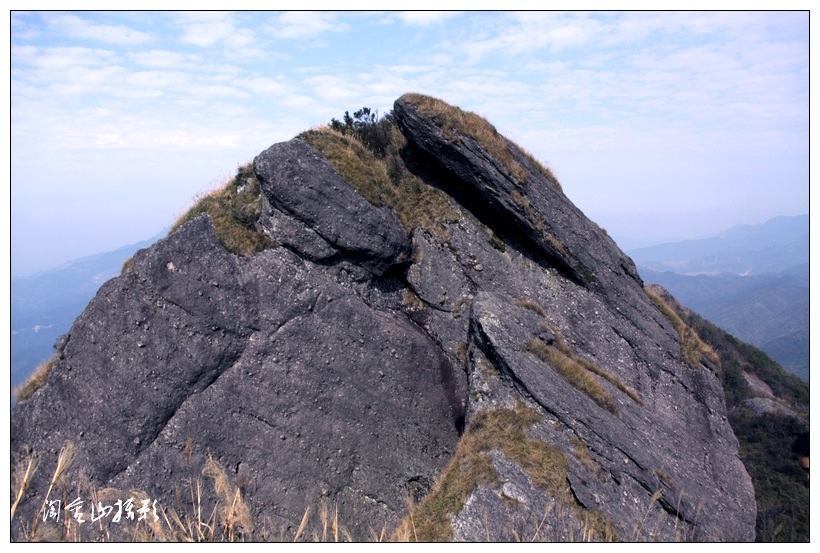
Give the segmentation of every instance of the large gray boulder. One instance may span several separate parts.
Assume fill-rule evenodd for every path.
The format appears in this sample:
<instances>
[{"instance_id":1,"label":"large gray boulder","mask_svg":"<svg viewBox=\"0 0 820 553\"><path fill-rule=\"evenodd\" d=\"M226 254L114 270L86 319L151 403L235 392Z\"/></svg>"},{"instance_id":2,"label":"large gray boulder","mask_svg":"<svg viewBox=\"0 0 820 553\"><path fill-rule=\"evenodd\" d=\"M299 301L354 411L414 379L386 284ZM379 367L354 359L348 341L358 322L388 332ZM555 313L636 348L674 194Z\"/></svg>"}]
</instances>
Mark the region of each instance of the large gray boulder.
<instances>
[{"instance_id":1,"label":"large gray boulder","mask_svg":"<svg viewBox=\"0 0 820 553\"><path fill-rule=\"evenodd\" d=\"M280 242L303 256L316 261L344 260L363 267L375 275L381 275L396 263L406 260L410 250L409 239L390 209L374 207L348 185L318 152L302 141L294 139L288 142L275 144L254 159L254 169L259 179L272 221L279 229L277 236Z\"/></svg>"},{"instance_id":2,"label":"large gray boulder","mask_svg":"<svg viewBox=\"0 0 820 553\"><path fill-rule=\"evenodd\" d=\"M214 463L247 504L256 526L245 539L294 538L307 508L313 511L305 535L323 531L317 508L329 507L354 540L392 537L473 541L525 539L565 540L746 541L754 538L756 507L751 482L738 456L738 444L729 425L721 385L712 362L683 359L678 332L645 293L632 261L567 199L553 178L502 136L506 162L469 132L460 133L420 108L419 96L404 96L395 103L395 120L408 142L400 157L408 170L454 197L459 217L447 223L446 241L422 228L404 228L389 208L371 205L343 180L321 153L299 139L272 146L253 161L265 208L259 221L279 246L243 258L229 253L204 214L134 258L132 268L104 286L65 338L47 384L12 412L11 439L12 463L23 462L32 451L41 455L41 467L21 503L12 528L18 540L42 505L59 449L70 440L77 450L65 490L141 490L159 501L164 512L214 508L221 496L207 485L196 502L185 486ZM468 467L484 467L483 477L470 479Z\"/></svg>"},{"instance_id":3,"label":"large gray boulder","mask_svg":"<svg viewBox=\"0 0 820 553\"><path fill-rule=\"evenodd\" d=\"M76 447L73 486L80 470L97 489L141 490L177 512L192 512L191 497L178 498L178 489L211 458L242 483L254 520L269 518L274 527L293 535L306 508L317 509L321 501L331 501L342 511L348 531L358 540L397 524L409 497L419 498L428 492L455 449L463 416L463 371L454 368L431 339L400 312L371 309L356 293L283 248L267 250L253 257L240 258L228 253L215 237L209 218L204 214L133 259L133 271L107 283L76 322L46 386L15 409L10 440L16 457L31 450L52 455L70 440ZM48 463L31 489L27 516L42 503L51 467ZM127 528L112 524L113 533ZM206 509L214 504L206 497Z\"/></svg>"}]
</instances>

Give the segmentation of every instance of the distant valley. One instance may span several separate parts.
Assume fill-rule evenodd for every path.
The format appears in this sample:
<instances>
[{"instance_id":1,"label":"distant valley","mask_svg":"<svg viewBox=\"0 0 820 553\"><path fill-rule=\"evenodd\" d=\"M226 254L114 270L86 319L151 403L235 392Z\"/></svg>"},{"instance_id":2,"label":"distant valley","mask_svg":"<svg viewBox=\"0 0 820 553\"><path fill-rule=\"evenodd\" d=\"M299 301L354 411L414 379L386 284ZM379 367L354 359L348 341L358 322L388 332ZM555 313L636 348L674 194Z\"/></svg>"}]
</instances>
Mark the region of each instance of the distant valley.
<instances>
[{"instance_id":1,"label":"distant valley","mask_svg":"<svg viewBox=\"0 0 820 553\"><path fill-rule=\"evenodd\" d=\"M809 381L809 216L777 217L763 224L739 226L713 238L658 245L629 251L646 283L657 283L669 290L679 301L735 336L761 348L790 372Z\"/></svg>"},{"instance_id":2,"label":"distant valley","mask_svg":"<svg viewBox=\"0 0 820 553\"><path fill-rule=\"evenodd\" d=\"M24 277L11 279L11 387L12 391L28 377L39 364L49 359L53 354L53 345L58 338L67 332L73 322L82 312L102 284L120 273L123 263L138 250L149 246L161 237L164 233L150 239L122 247L112 251L84 257L67 263L57 268Z\"/></svg>"}]
</instances>

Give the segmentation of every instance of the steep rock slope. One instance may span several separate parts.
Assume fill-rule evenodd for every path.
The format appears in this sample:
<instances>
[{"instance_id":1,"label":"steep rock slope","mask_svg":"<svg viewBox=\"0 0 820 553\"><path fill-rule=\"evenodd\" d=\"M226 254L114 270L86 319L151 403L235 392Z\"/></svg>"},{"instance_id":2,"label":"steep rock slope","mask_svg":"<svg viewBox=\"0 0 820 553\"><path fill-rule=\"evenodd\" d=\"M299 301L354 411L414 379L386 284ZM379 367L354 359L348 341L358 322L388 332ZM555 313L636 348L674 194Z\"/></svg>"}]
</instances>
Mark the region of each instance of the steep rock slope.
<instances>
[{"instance_id":1,"label":"steep rock slope","mask_svg":"<svg viewBox=\"0 0 820 553\"><path fill-rule=\"evenodd\" d=\"M391 158L368 157L382 202L350 180L335 153L299 139L270 147L253 161L264 205L259 222L279 246L241 257L221 245L207 216L196 217L157 245L136 255L130 271L105 285L71 329L45 387L17 406L12 417L12 451L15 462L33 451L44 454L43 465L21 504L17 530L42 504L57 451L68 440L76 446L75 464L96 488L145 491L168 509L187 507L179 482L213 460L240 491L255 521L265 519L292 538L308 506L332 505L354 540L369 539L395 530L394 539L504 540L508 539L753 540L756 509L750 479L740 462L715 364L706 355L685 357L677 329L646 295L633 263L565 197L552 174L474 115L421 95L405 95L395 103ZM408 223L398 203L411 179L415 193L445 205L457 216L436 223L443 232ZM245 538L261 539L258 529L243 528ZM214 494L204 489L203 503L213 506ZM355 150L351 137L335 136ZM307 528L321 528L315 516Z\"/></svg>"}]
</instances>

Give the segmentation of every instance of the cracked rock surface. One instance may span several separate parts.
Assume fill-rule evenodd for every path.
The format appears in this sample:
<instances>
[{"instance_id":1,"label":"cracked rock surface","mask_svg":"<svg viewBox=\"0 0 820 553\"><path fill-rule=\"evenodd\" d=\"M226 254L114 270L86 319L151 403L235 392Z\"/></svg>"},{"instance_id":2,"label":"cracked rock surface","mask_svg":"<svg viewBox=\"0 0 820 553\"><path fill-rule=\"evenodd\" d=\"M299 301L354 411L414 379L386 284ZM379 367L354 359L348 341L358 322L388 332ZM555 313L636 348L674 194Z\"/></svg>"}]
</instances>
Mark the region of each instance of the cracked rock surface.
<instances>
[{"instance_id":1,"label":"cracked rock surface","mask_svg":"<svg viewBox=\"0 0 820 553\"><path fill-rule=\"evenodd\" d=\"M264 205L260 222L278 246L250 256L234 256L219 242L209 217L203 214L134 258L132 268L104 285L61 343L59 357L45 386L13 409L11 424L12 463L33 451L41 455L41 467L21 504L17 520L32 520L42 505L59 449L70 440L77 450L67 488L78 490L84 481L99 490L141 490L171 510L191 509L190 482L212 458L242 494L254 520L266 520L292 538L307 507L315 513L308 528L321 528L315 512L323 504L338 509L339 519L354 540L367 540L394 529L407 513L408 500L421 503L444 473L475 413L525 406L538 416L526 435L558 449L566 460L565 473L558 474L561 497L534 482L530 468L498 447L485 452L496 479L472 488L462 506L447 516L453 540L512 540L517 536L549 540L579 540L585 535L585 512L607 519L616 540L752 541L756 511L752 484L739 458L718 377L706 361L694 367L681 360L678 333L645 294L632 261L511 143L507 143L527 178L515 177L474 138L449 134L404 96L395 103L395 120L408 142L402 156L416 174L457 200L458 221L447 223L448 240L439 242L423 228L405 229L389 208L371 205L340 177L323 155L299 139L271 146L253 161ZM558 367L558 358L587 362L608 403L585 392ZM548 361L533 352L533 343L564 352ZM211 509L216 498L211 481L203 483L202 503Z\"/></svg>"}]
</instances>

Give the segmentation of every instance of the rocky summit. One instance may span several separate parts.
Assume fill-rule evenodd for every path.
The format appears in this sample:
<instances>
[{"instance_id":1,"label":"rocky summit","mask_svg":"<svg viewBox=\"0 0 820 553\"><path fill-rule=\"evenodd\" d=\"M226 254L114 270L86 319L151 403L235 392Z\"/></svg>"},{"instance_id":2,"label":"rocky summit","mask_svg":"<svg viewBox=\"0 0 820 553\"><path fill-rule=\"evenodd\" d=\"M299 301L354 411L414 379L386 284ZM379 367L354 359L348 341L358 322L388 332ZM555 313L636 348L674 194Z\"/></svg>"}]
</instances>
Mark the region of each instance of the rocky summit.
<instances>
[{"instance_id":1,"label":"rocky summit","mask_svg":"<svg viewBox=\"0 0 820 553\"><path fill-rule=\"evenodd\" d=\"M40 539L67 527L82 539L218 539L251 540L294 539L510 541L514 540L745 541L755 539L756 498L728 420L718 363L703 344L688 338L658 296L646 291L632 261L566 197L552 172L475 115L427 96L408 94L398 99L387 118L347 118L266 149L225 189L204 200L166 238L135 255L119 276L105 284L60 342L43 384L15 407L11 421L12 464L24 472L30 459L39 461L13 505L12 539ZM130 498L143 509L148 527L110 514Z\"/></svg>"}]
</instances>

